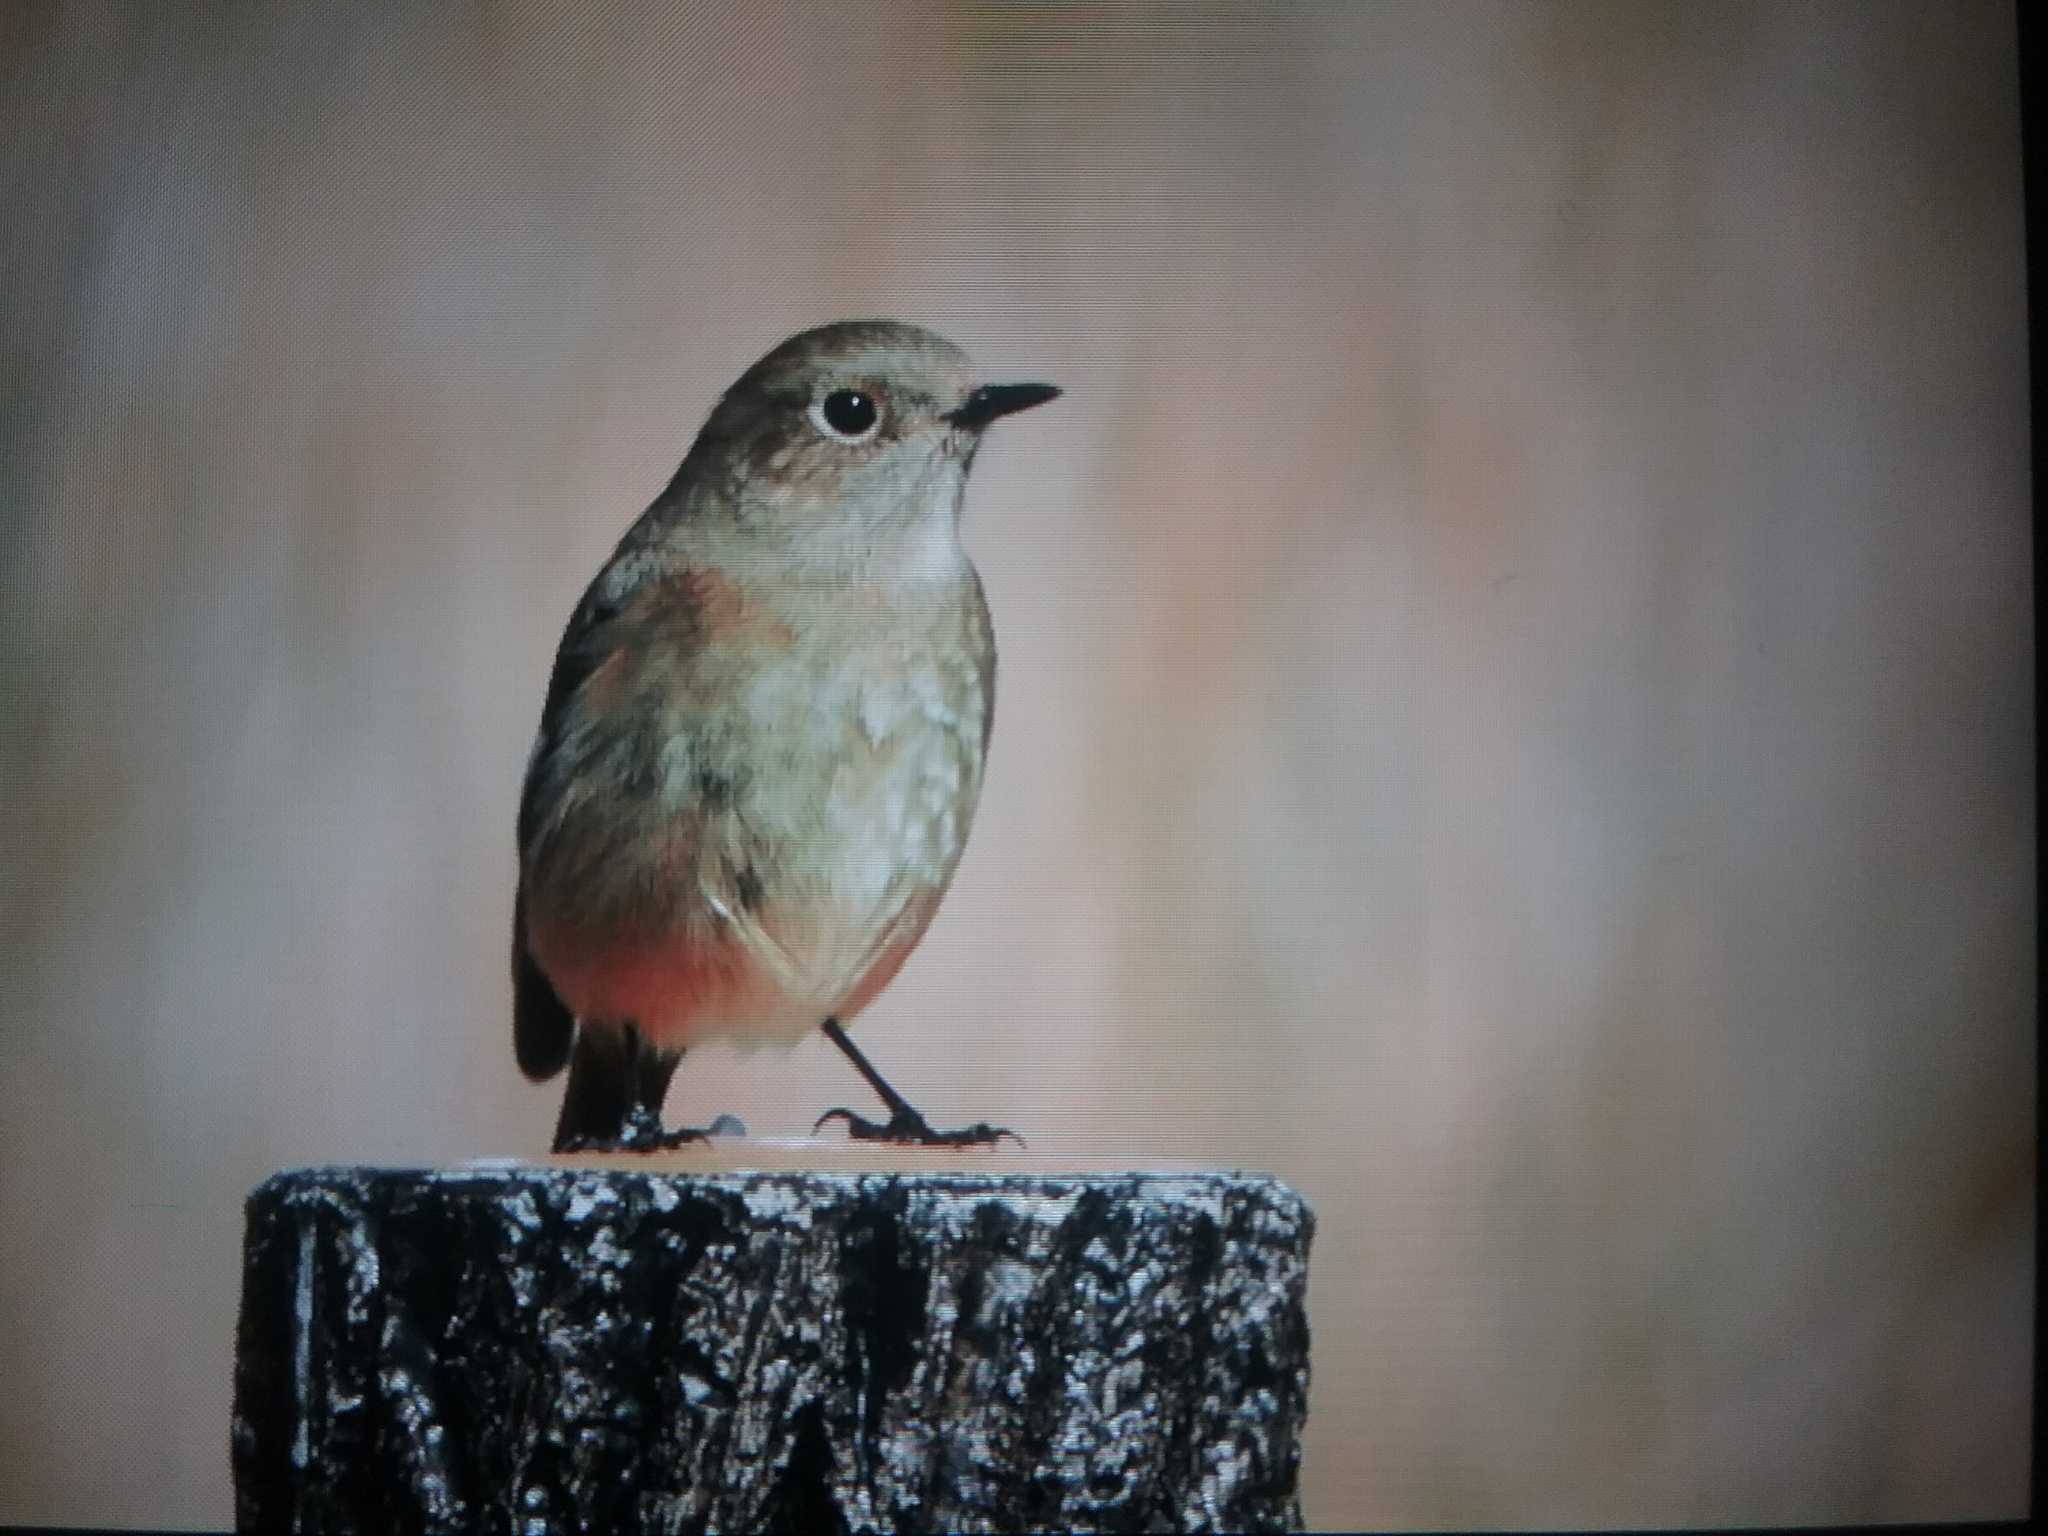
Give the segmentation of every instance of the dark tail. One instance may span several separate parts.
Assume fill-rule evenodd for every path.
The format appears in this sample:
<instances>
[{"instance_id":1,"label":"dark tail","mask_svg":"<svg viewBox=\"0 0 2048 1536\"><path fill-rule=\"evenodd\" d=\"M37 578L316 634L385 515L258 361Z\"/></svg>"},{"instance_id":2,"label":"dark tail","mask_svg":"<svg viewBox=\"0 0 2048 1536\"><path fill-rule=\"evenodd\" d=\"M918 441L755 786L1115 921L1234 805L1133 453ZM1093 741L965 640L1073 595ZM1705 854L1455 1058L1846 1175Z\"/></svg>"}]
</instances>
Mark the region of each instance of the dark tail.
<instances>
[{"instance_id":1,"label":"dark tail","mask_svg":"<svg viewBox=\"0 0 2048 1536\"><path fill-rule=\"evenodd\" d=\"M556 1075L569 1060L576 1021L537 964L525 939L523 883L515 902L511 956L514 1010L514 1042L517 1065L530 1080L541 1081Z\"/></svg>"},{"instance_id":2,"label":"dark tail","mask_svg":"<svg viewBox=\"0 0 2048 1536\"><path fill-rule=\"evenodd\" d=\"M658 1119L669 1085L682 1053L659 1050L647 1044L633 1025L584 1025L576 1031L567 1087L552 1149L560 1153L573 1141L612 1143L619 1141L632 1109L643 1106Z\"/></svg>"}]
</instances>

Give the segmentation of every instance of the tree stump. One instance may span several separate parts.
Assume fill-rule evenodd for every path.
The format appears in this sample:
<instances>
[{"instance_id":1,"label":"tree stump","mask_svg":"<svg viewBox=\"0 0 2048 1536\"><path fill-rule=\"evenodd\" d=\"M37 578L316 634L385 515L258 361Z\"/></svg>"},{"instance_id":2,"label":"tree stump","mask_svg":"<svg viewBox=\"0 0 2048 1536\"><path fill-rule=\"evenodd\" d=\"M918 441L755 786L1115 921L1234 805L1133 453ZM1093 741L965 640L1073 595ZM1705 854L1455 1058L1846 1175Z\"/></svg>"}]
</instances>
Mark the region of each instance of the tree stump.
<instances>
[{"instance_id":1,"label":"tree stump","mask_svg":"<svg viewBox=\"0 0 2048 1536\"><path fill-rule=\"evenodd\" d=\"M1314 1220L1301 1198L1268 1176L1225 1172L695 1171L639 1159L567 1159L447 1170L312 1169L276 1175L249 1198L232 1440L239 1527L261 1531L1278 1530L1299 1527L1299 1446L1308 1386L1307 1261Z\"/></svg>"}]
</instances>

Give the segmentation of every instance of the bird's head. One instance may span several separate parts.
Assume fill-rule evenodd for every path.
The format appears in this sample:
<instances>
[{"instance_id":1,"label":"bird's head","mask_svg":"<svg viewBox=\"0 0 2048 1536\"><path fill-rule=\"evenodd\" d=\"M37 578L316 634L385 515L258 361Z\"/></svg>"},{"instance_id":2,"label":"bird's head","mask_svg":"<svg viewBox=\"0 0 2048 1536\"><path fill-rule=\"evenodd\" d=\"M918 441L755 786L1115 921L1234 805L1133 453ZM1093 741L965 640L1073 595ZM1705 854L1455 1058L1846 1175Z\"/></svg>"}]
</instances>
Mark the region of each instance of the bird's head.
<instances>
[{"instance_id":1,"label":"bird's head","mask_svg":"<svg viewBox=\"0 0 2048 1536\"><path fill-rule=\"evenodd\" d=\"M961 349L929 330L895 321L846 321L799 333L758 360L725 392L703 428L678 477L678 487L709 503L698 510L818 552L867 550L881 555L902 539L953 538L965 480L985 428L1003 416L1051 400L1061 392L1049 384L978 384Z\"/></svg>"}]
</instances>

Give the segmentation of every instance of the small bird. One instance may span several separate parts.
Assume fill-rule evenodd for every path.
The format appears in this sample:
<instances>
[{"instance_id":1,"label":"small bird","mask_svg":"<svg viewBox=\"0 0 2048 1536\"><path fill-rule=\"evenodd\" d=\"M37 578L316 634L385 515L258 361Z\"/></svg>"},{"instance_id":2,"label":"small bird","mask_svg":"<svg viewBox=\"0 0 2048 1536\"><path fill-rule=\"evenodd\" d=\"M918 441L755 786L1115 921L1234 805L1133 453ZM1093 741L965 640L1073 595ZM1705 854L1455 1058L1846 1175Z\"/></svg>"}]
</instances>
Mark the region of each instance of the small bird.
<instances>
[{"instance_id":1,"label":"small bird","mask_svg":"<svg viewBox=\"0 0 2048 1536\"><path fill-rule=\"evenodd\" d=\"M980 579L959 538L965 484L984 431L994 420L1057 397L1051 384L976 384L964 352L934 332L896 321L843 321L796 334L755 363L720 398L669 485L627 532L577 604L558 647L518 811L519 876L511 945L516 1062L536 1082L570 1068L553 1148L668 1147L709 1133L661 1128L660 1108L683 1052L704 1039L792 1044L821 1028L884 1101L886 1122L832 1109L856 1138L930 1145L983 1145L1011 1133L986 1124L938 1132L868 1063L844 1029L895 976L925 932L959 863L981 789L994 700L995 645Z\"/></svg>"}]
</instances>

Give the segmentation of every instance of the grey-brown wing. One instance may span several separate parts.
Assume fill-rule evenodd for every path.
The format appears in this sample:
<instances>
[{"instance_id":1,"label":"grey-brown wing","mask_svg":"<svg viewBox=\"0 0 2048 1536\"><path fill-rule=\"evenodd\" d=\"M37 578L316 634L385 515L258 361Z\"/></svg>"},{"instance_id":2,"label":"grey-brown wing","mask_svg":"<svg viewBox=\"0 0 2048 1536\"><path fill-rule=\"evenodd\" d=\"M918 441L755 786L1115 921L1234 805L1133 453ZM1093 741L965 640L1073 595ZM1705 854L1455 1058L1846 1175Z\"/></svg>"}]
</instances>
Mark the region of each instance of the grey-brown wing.
<instances>
[{"instance_id":1,"label":"grey-brown wing","mask_svg":"<svg viewBox=\"0 0 2048 1536\"><path fill-rule=\"evenodd\" d=\"M525 772L517 820L517 853L522 870L516 895L511 944L515 1058L522 1072L535 1082L555 1075L568 1062L575 1033L575 1019L537 963L527 939L523 866L539 821L538 794L546 765L557 747L570 702L606 654L612 622L655 574L652 562L635 562L632 547L641 529L637 526L602 572L587 586L558 644L535 742Z\"/></svg>"}]
</instances>

